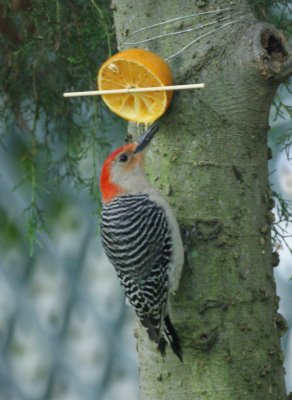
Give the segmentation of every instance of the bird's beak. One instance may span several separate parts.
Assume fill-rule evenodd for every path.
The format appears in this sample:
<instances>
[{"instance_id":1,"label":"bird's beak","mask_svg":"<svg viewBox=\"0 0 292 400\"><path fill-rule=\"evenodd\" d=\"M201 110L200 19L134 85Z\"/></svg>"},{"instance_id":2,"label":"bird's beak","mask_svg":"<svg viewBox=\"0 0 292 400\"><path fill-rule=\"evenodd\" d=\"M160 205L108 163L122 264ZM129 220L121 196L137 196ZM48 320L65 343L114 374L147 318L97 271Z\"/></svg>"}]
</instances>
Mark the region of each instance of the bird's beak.
<instances>
[{"instance_id":1,"label":"bird's beak","mask_svg":"<svg viewBox=\"0 0 292 400\"><path fill-rule=\"evenodd\" d=\"M144 150L151 140L157 131L159 127L159 125L158 121L156 121L149 127L141 137L138 143L134 152L134 154L138 153Z\"/></svg>"}]
</instances>

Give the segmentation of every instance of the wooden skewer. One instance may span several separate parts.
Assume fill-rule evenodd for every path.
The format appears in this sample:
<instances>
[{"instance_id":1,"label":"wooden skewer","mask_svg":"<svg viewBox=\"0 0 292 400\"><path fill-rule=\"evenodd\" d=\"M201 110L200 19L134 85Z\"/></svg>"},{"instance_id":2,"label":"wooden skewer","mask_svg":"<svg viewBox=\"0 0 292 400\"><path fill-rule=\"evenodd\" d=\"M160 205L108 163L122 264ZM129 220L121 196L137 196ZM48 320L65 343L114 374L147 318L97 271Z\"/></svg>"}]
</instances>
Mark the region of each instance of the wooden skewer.
<instances>
[{"instance_id":1,"label":"wooden skewer","mask_svg":"<svg viewBox=\"0 0 292 400\"><path fill-rule=\"evenodd\" d=\"M162 91L179 90L183 90L203 88L205 87L205 83L199 83L197 84L188 84L182 85L164 86L155 87L137 88L131 88L119 89L107 90L91 91L75 92L71 92L63 93L63 97L73 97L88 96L103 95L116 94L137 93Z\"/></svg>"}]
</instances>

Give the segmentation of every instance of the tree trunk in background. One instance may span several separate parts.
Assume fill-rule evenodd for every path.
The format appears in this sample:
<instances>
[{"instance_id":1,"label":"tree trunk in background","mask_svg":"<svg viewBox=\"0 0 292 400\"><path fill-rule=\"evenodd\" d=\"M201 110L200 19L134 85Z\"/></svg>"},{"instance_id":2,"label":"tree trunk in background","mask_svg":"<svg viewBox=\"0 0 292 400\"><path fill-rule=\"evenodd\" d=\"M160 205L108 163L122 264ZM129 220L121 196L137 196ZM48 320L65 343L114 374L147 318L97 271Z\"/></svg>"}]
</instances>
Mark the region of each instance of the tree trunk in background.
<instances>
[{"instance_id":1,"label":"tree trunk in background","mask_svg":"<svg viewBox=\"0 0 292 400\"><path fill-rule=\"evenodd\" d=\"M184 363L180 363L169 350L163 360L140 328L138 334L138 347L140 362L141 396L143 400L173 399L228 400L268 400L285 399L284 375L279 339L281 319L277 312L278 303L273 276L273 257L270 236L272 217L267 163L268 159L267 139L268 117L272 99L280 82L288 73L287 64L292 61L281 34L272 27L255 19L248 1L232 1L232 10L224 11L221 22L189 33L174 35L139 44L127 44L164 33L188 29L191 24L204 25L220 19L217 13L172 22L131 34L138 29L181 16L229 7L230 2L223 5L221 1L161 0L114 0L112 4L119 48L142 47L156 52L168 60L173 72L175 84L205 82L205 89L177 93L148 154L148 168L152 181L167 197L174 209L183 230L193 230L190 247L191 263L185 265L179 290L172 303L173 321L182 340ZM190 42L214 29L214 33L206 35L176 56L169 58ZM138 137L134 128L133 136Z\"/></svg>"}]
</instances>

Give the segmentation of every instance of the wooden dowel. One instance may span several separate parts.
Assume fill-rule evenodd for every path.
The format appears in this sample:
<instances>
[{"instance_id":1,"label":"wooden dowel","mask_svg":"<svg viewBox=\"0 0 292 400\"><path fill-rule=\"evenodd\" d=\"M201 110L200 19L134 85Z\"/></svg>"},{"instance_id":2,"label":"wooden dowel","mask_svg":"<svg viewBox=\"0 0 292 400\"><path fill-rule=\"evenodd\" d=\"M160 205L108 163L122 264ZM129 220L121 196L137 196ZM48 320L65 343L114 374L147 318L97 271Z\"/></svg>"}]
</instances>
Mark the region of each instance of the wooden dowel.
<instances>
[{"instance_id":1,"label":"wooden dowel","mask_svg":"<svg viewBox=\"0 0 292 400\"><path fill-rule=\"evenodd\" d=\"M119 89L107 90L93 91L75 92L71 92L63 93L63 97L73 97L88 96L103 95L116 94L137 93L150 92L159 91L182 90L196 89L205 87L205 83L200 83L196 84L177 85L169 86L150 87L142 88L133 88Z\"/></svg>"}]
</instances>

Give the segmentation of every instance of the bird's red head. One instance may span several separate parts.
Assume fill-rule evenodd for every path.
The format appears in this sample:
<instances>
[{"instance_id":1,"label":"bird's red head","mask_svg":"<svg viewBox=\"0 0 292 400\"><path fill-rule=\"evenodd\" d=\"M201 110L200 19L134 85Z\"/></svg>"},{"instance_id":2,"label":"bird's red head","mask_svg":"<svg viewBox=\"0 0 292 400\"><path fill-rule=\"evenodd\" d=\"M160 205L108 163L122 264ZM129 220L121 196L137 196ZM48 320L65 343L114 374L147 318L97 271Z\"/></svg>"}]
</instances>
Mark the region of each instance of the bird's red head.
<instances>
[{"instance_id":1,"label":"bird's red head","mask_svg":"<svg viewBox=\"0 0 292 400\"><path fill-rule=\"evenodd\" d=\"M100 178L100 186L103 202L109 202L116 197L130 192L135 181L135 178L144 176L144 159L145 157L144 152L135 152L137 144L130 143L117 149L108 156L103 165Z\"/></svg>"},{"instance_id":2,"label":"bird's red head","mask_svg":"<svg viewBox=\"0 0 292 400\"><path fill-rule=\"evenodd\" d=\"M100 185L103 202L109 202L118 196L122 195L138 193L144 190L149 184L144 171L145 149L157 131L159 124L155 121L145 132L140 139L138 144L128 144L117 149L111 153L105 161L102 168L100 180Z\"/></svg>"}]
</instances>

